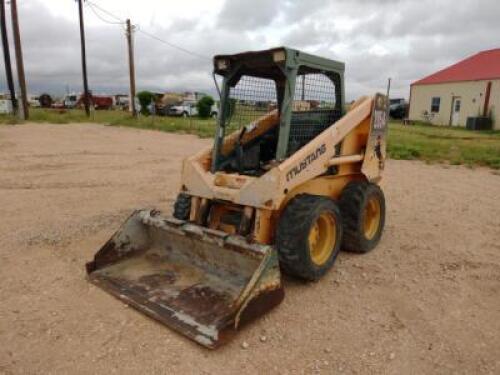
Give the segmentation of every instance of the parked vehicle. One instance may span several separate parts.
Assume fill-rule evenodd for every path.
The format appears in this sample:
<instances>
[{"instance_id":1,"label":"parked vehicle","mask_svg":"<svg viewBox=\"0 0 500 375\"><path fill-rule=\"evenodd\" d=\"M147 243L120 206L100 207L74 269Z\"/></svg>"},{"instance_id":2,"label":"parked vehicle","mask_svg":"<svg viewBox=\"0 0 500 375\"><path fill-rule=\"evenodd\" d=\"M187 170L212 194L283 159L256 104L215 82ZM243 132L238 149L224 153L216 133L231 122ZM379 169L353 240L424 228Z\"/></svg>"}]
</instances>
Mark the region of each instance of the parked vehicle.
<instances>
[{"instance_id":1,"label":"parked vehicle","mask_svg":"<svg viewBox=\"0 0 500 375\"><path fill-rule=\"evenodd\" d=\"M66 109L65 105L63 101L55 101L57 102L53 102L51 106L52 109L62 110Z\"/></svg>"},{"instance_id":2,"label":"parked vehicle","mask_svg":"<svg viewBox=\"0 0 500 375\"><path fill-rule=\"evenodd\" d=\"M90 104L94 109L99 110L104 109L102 110L107 110L112 108L113 104L113 99L111 96L95 95L91 94L90 97ZM77 107L83 107L84 105L84 98L83 93L78 100L76 104Z\"/></svg>"},{"instance_id":3,"label":"parked vehicle","mask_svg":"<svg viewBox=\"0 0 500 375\"><path fill-rule=\"evenodd\" d=\"M157 104L156 109L156 115L161 116L169 116L170 114L169 112L172 105L158 106Z\"/></svg>"},{"instance_id":4,"label":"parked vehicle","mask_svg":"<svg viewBox=\"0 0 500 375\"><path fill-rule=\"evenodd\" d=\"M128 109L130 101L130 99L128 95L115 95L115 103L116 107L118 107L122 109Z\"/></svg>"},{"instance_id":5,"label":"parked vehicle","mask_svg":"<svg viewBox=\"0 0 500 375\"><path fill-rule=\"evenodd\" d=\"M39 96L38 101L41 108L51 108L53 101L52 97L48 94L46 93L44 93Z\"/></svg>"},{"instance_id":6,"label":"parked vehicle","mask_svg":"<svg viewBox=\"0 0 500 375\"><path fill-rule=\"evenodd\" d=\"M390 99L389 113L391 118L398 119L402 119L406 117L408 108L408 104L404 98L398 98L394 99Z\"/></svg>"},{"instance_id":7,"label":"parked vehicle","mask_svg":"<svg viewBox=\"0 0 500 375\"><path fill-rule=\"evenodd\" d=\"M196 107L196 103L190 102L184 102L179 105L174 105L168 108L168 115L171 116L180 116L184 117L197 116L198 112Z\"/></svg>"},{"instance_id":8,"label":"parked vehicle","mask_svg":"<svg viewBox=\"0 0 500 375\"><path fill-rule=\"evenodd\" d=\"M66 95L63 100L64 107L67 108L71 109L76 107L78 100L78 96L75 94L69 94L71 95Z\"/></svg>"},{"instance_id":9,"label":"parked vehicle","mask_svg":"<svg viewBox=\"0 0 500 375\"><path fill-rule=\"evenodd\" d=\"M40 105L39 96L35 96L31 95L26 99L28 99L27 101L29 106L32 107L36 108L40 107Z\"/></svg>"}]
</instances>

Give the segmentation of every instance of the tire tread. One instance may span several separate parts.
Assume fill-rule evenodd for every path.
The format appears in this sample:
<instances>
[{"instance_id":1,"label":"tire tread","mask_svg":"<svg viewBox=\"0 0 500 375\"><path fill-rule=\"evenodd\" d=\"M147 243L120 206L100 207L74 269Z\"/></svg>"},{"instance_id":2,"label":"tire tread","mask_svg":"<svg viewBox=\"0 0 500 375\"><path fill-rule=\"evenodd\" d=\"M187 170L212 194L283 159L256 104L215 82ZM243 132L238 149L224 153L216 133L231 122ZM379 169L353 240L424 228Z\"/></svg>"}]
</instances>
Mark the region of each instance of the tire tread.
<instances>
[{"instance_id":1,"label":"tire tread","mask_svg":"<svg viewBox=\"0 0 500 375\"><path fill-rule=\"evenodd\" d=\"M341 220L340 212L334 201L325 197L306 194L302 194L293 198L285 209L278 226L277 236L276 240L280 265L283 271L287 274L307 280L318 280L332 266L339 251L335 251L333 259L324 266L320 267L312 265L308 253L307 238L315 210L319 206L327 207L334 211L337 221ZM339 225L340 233L338 234L341 238L343 226Z\"/></svg>"},{"instance_id":2,"label":"tire tread","mask_svg":"<svg viewBox=\"0 0 500 375\"><path fill-rule=\"evenodd\" d=\"M344 234L342 248L347 251L361 253L365 253L373 249L379 241L382 233L385 222L385 202L382 190L378 185L364 181L355 181L348 184L344 189L339 200L339 204L342 215L344 226ZM365 239L362 229L362 215L368 195L376 193L381 197L382 212L381 225L379 231L372 240Z\"/></svg>"},{"instance_id":3,"label":"tire tread","mask_svg":"<svg viewBox=\"0 0 500 375\"><path fill-rule=\"evenodd\" d=\"M174 210L173 215L176 219L183 220L189 220L190 213L191 209L191 196L183 193L179 193L176 200L174 204Z\"/></svg>"}]
</instances>

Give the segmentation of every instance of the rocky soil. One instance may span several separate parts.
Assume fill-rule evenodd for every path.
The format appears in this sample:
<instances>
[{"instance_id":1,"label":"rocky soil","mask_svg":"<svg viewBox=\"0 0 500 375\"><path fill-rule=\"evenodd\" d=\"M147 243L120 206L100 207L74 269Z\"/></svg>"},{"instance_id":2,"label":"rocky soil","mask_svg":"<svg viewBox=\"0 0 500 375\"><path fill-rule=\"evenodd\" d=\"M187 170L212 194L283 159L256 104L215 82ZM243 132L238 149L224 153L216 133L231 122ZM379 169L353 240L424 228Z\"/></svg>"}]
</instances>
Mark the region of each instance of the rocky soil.
<instances>
[{"instance_id":1,"label":"rocky soil","mask_svg":"<svg viewBox=\"0 0 500 375\"><path fill-rule=\"evenodd\" d=\"M206 350L130 308L86 281L84 265L135 207L157 207L168 213L178 188L181 159L209 143L196 137L93 125L0 125L0 373L7 374L110 374L160 373L165 374L334 374L500 374L500 176L489 170L424 164L420 162L388 161L383 187L388 206L386 231L378 248L367 255L341 254L334 268L321 282L306 284L285 278L286 298L274 311L244 329L226 346L216 351Z\"/></svg>"}]
</instances>

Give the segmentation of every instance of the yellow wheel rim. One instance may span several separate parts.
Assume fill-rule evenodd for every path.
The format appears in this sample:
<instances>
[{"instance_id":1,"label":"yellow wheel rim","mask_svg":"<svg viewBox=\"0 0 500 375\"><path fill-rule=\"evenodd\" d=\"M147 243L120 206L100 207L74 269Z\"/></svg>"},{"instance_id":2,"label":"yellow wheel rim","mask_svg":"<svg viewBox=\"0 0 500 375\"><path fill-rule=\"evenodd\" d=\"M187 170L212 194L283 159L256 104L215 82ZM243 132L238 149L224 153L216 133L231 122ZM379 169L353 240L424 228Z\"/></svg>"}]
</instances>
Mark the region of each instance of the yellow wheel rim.
<instances>
[{"instance_id":1,"label":"yellow wheel rim","mask_svg":"<svg viewBox=\"0 0 500 375\"><path fill-rule=\"evenodd\" d=\"M332 254L335 244L337 235L336 230L335 219L333 215L329 213L322 213L317 219L311 228L308 236L309 248L312 261L317 265L321 266L321 265L325 264Z\"/></svg>"},{"instance_id":2,"label":"yellow wheel rim","mask_svg":"<svg viewBox=\"0 0 500 375\"><path fill-rule=\"evenodd\" d=\"M364 217L364 232L365 238L369 240L373 239L378 231L380 225L381 215L381 208L379 199L375 196L372 196L368 201L365 208Z\"/></svg>"}]
</instances>

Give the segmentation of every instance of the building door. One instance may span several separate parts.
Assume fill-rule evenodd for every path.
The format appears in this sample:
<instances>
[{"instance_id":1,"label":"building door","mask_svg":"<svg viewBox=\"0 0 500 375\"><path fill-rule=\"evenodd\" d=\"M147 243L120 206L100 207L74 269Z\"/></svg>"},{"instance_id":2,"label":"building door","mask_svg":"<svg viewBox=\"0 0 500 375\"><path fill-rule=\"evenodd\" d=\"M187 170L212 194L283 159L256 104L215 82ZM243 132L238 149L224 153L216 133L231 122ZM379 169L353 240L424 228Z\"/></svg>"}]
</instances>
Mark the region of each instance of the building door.
<instances>
[{"instance_id":1,"label":"building door","mask_svg":"<svg viewBox=\"0 0 500 375\"><path fill-rule=\"evenodd\" d=\"M453 100L452 106L451 125L454 126L458 126L459 124L460 119L461 99L460 97L454 97Z\"/></svg>"}]
</instances>

